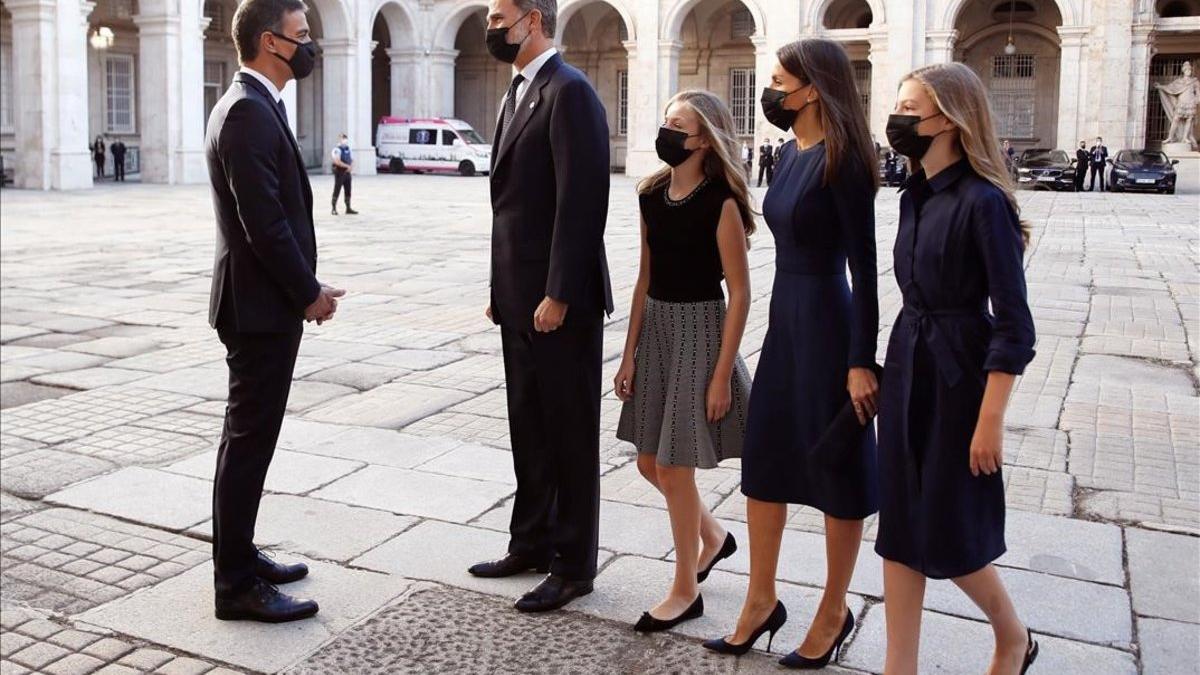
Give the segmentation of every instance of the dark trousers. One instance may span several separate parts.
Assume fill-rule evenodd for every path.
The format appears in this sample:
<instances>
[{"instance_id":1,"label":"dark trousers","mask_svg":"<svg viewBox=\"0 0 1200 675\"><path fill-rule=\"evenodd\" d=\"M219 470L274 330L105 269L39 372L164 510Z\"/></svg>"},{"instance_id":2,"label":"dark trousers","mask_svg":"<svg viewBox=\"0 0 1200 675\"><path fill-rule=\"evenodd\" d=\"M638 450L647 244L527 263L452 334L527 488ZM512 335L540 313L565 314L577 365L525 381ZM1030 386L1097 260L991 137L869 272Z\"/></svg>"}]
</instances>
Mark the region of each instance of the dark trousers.
<instances>
[{"instance_id":1,"label":"dark trousers","mask_svg":"<svg viewBox=\"0 0 1200 675\"><path fill-rule=\"evenodd\" d=\"M229 392L224 424L217 457L213 497L213 549L216 592L218 596L232 595L244 590L254 581L257 550L253 542L257 515L264 483L282 423L303 328L299 327L292 333L245 333L221 329L218 334L227 351L226 361L229 369Z\"/></svg>"},{"instance_id":2,"label":"dark trousers","mask_svg":"<svg viewBox=\"0 0 1200 675\"><path fill-rule=\"evenodd\" d=\"M1086 174L1086 166L1077 166L1074 178L1074 189L1080 192L1083 188L1084 181Z\"/></svg>"},{"instance_id":3,"label":"dark trousers","mask_svg":"<svg viewBox=\"0 0 1200 675\"><path fill-rule=\"evenodd\" d=\"M591 580L597 573L599 494L599 433L603 323L597 318L548 333L531 333L502 326L501 334L506 377L509 422L517 489L512 513L509 553L550 563L550 572L571 580Z\"/></svg>"},{"instance_id":4,"label":"dark trousers","mask_svg":"<svg viewBox=\"0 0 1200 675\"><path fill-rule=\"evenodd\" d=\"M1102 163L1091 163L1091 169L1089 191L1094 190L1097 176L1100 178L1100 190L1105 191L1105 180L1104 171L1105 165Z\"/></svg>"},{"instance_id":5,"label":"dark trousers","mask_svg":"<svg viewBox=\"0 0 1200 675\"><path fill-rule=\"evenodd\" d=\"M345 196L345 205L349 210L351 199L351 177L352 175L350 171L334 169L334 190L332 200L333 206L335 209L339 195L344 186Z\"/></svg>"},{"instance_id":6,"label":"dark trousers","mask_svg":"<svg viewBox=\"0 0 1200 675\"><path fill-rule=\"evenodd\" d=\"M97 174L97 178L103 178L105 175L104 171L105 157L104 155L94 155L94 162L96 166Z\"/></svg>"},{"instance_id":7,"label":"dark trousers","mask_svg":"<svg viewBox=\"0 0 1200 675\"><path fill-rule=\"evenodd\" d=\"M124 157L120 156L114 155L113 159L114 163L114 179L118 181L125 181L125 174Z\"/></svg>"},{"instance_id":8,"label":"dark trousers","mask_svg":"<svg viewBox=\"0 0 1200 675\"><path fill-rule=\"evenodd\" d=\"M773 165L760 163L757 181L757 186L761 188L765 175L767 182L769 186L773 176Z\"/></svg>"}]
</instances>

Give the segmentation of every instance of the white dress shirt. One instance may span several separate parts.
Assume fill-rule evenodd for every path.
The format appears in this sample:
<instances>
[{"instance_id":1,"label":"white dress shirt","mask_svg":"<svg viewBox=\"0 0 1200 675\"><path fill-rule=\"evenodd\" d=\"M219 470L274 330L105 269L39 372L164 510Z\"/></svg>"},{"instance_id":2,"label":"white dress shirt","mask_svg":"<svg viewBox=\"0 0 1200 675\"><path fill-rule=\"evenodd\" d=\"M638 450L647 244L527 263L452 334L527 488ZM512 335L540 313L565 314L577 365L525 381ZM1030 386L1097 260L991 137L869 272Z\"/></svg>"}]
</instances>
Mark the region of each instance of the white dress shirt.
<instances>
[{"instance_id":1,"label":"white dress shirt","mask_svg":"<svg viewBox=\"0 0 1200 675\"><path fill-rule=\"evenodd\" d=\"M548 60L558 53L555 47L550 47L533 59L523 68L518 71L525 79L517 88L517 103L519 104L540 70Z\"/></svg>"},{"instance_id":2,"label":"white dress shirt","mask_svg":"<svg viewBox=\"0 0 1200 675\"><path fill-rule=\"evenodd\" d=\"M239 70L239 72L248 74L255 78L264 85L273 97L277 104L282 98L282 93L271 80L261 73L247 66L242 66Z\"/></svg>"}]
</instances>

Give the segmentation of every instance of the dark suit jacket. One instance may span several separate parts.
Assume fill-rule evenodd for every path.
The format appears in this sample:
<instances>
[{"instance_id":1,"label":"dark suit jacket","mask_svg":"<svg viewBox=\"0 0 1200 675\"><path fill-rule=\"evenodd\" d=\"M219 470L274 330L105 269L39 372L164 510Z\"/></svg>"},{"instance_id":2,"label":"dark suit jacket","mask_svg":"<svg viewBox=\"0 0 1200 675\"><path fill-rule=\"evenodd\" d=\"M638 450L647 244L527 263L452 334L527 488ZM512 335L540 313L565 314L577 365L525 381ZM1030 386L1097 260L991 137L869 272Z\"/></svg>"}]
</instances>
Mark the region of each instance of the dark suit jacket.
<instances>
[{"instance_id":1,"label":"dark suit jacket","mask_svg":"<svg viewBox=\"0 0 1200 675\"><path fill-rule=\"evenodd\" d=\"M1076 150L1076 163L1077 167L1086 167L1090 162L1090 151L1080 148Z\"/></svg>"},{"instance_id":2,"label":"dark suit jacket","mask_svg":"<svg viewBox=\"0 0 1200 675\"><path fill-rule=\"evenodd\" d=\"M209 117L205 143L217 229L215 261L210 299L209 323L216 328L246 332L290 332L302 327L304 309L318 297L321 287L315 275L317 254L312 214L312 192L298 146L287 125L286 120L265 86L250 75L239 73Z\"/></svg>"},{"instance_id":3,"label":"dark suit jacket","mask_svg":"<svg viewBox=\"0 0 1200 675\"><path fill-rule=\"evenodd\" d=\"M1108 157L1107 147L1102 145L1098 146L1093 145L1089 150L1089 161L1093 164L1100 165L1104 164ZM1093 154L1097 148L1099 148L1102 156L1099 162L1094 161L1094 159L1091 159Z\"/></svg>"},{"instance_id":4,"label":"dark suit jacket","mask_svg":"<svg viewBox=\"0 0 1200 675\"><path fill-rule=\"evenodd\" d=\"M490 183L493 212L490 303L494 322L513 328L532 332L534 311L546 295L569 305L565 325L599 319L600 309L611 314L613 303L603 238L607 216L609 189L609 134L605 110L585 75L555 55L542 66L517 105L510 127L494 140Z\"/></svg>"},{"instance_id":5,"label":"dark suit jacket","mask_svg":"<svg viewBox=\"0 0 1200 675\"><path fill-rule=\"evenodd\" d=\"M759 162L760 166L773 166L775 159L774 149L770 144L766 144L759 147Z\"/></svg>"}]
</instances>

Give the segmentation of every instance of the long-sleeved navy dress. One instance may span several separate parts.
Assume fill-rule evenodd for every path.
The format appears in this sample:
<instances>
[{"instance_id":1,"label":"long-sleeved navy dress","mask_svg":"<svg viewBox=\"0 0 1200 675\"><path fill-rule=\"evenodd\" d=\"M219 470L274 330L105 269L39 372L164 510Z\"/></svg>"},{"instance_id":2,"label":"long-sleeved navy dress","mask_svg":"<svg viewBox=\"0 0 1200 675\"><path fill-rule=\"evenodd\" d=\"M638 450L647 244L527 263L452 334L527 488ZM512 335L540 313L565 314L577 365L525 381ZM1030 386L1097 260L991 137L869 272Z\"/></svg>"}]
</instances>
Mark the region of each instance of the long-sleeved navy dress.
<instances>
[{"instance_id":1,"label":"long-sleeved navy dress","mask_svg":"<svg viewBox=\"0 0 1200 675\"><path fill-rule=\"evenodd\" d=\"M971 476L969 465L970 450L989 370L1019 375L1034 355L1035 329L1026 296L1022 245L1017 218L1003 192L975 173L965 159L926 180L923 173L914 174L905 185L894 252L894 272L905 302L889 338L879 410L880 512L876 551L884 558L904 564L932 578L953 578L977 571L1004 553L1004 491L1002 474Z\"/></svg>"},{"instance_id":2,"label":"long-sleeved navy dress","mask_svg":"<svg viewBox=\"0 0 1200 675\"><path fill-rule=\"evenodd\" d=\"M784 146L762 209L776 243L776 268L768 326L750 398L742 463L742 493L757 500L810 505L836 518L862 519L877 510L877 467L874 431L869 424L843 451L856 454L848 462L831 464L818 456L813 447L848 401L847 374L849 367L874 367L878 328L877 270L874 219L874 188L866 167L848 158L830 183L822 185L826 163L824 142L800 151L792 140ZM845 278L848 262L854 291Z\"/></svg>"}]
</instances>

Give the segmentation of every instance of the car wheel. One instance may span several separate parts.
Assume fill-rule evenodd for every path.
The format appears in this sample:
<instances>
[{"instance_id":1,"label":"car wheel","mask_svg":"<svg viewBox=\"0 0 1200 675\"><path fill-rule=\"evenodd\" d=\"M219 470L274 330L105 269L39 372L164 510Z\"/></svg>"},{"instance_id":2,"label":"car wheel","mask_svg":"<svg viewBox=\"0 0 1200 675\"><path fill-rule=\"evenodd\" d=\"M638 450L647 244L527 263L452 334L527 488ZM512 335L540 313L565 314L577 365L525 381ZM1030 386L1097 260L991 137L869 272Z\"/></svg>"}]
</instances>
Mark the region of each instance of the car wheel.
<instances>
[{"instance_id":1,"label":"car wheel","mask_svg":"<svg viewBox=\"0 0 1200 675\"><path fill-rule=\"evenodd\" d=\"M472 162L465 160L459 163L458 170L461 175L467 177L474 176L476 172L475 166Z\"/></svg>"},{"instance_id":2,"label":"car wheel","mask_svg":"<svg viewBox=\"0 0 1200 675\"><path fill-rule=\"evenodd\" d=\"M404 172L404 161L400 158L392 158L389 163L389 172L392 173L399 174Z\"/></svg>"}]
</instances>

